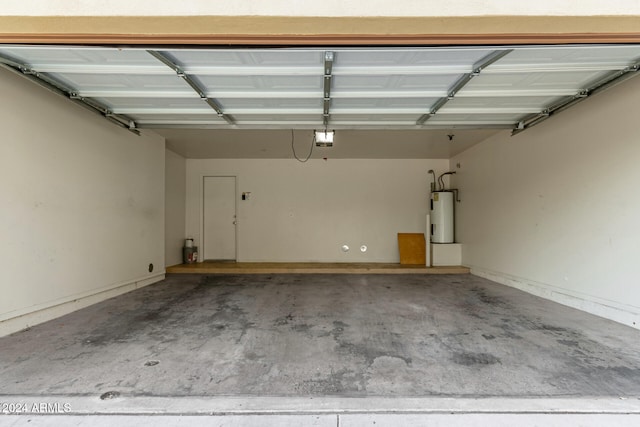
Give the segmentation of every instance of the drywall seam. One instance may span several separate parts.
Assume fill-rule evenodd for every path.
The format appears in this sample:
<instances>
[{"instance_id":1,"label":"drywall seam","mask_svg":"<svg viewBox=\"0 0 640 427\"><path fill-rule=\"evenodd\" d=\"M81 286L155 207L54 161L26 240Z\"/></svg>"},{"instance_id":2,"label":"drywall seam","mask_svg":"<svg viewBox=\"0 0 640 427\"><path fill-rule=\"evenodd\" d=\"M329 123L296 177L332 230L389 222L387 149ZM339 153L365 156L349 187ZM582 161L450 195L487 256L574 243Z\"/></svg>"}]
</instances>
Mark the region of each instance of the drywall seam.
<instances>
[{"instance_id":1,"label":"drywall seam","mask_svg":"<svg viewBox=\"0 0 640 427\"><path fill-rule=\"evenodd\" d=\"M640 329L640 312L636 311L634 307L622 305L612 301L599 301L592 297L577 294L565 289L560 289L550 285L531 281L527 279L473 266L469 266L471 269L471 274L514 288L518 289L533 295L543 298L577 309L632 327L636 329Z\"/></svg>"},{"instance_id":2,"label":"drywall seam","mask_svg":"<svg viewBox=\"0 0 640 427\"><path fill-rule=\"evenodd\" d=\"M23 330L32 326L57 318L75 311L137 289L159 282L165 278L165 270L157 274L114 285L94 291L86 292L47 304L42 304L34 307L30 307L28 313L24 310L9 313L12 317L0 319L0 337Z\"/></svg>"}]
</instances>

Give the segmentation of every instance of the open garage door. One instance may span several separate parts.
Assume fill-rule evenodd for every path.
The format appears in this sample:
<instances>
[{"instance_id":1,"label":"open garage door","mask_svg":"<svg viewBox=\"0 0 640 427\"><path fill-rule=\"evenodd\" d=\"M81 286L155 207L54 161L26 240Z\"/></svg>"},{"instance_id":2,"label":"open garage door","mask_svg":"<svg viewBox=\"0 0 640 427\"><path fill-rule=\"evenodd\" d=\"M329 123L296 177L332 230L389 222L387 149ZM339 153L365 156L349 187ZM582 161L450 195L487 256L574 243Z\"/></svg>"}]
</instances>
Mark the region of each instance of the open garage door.
<instances>
[{"instance_id":1,"label":"open garage door","mask_svg":"<svg viewBox=\"0 0 640 427\"><path fill-rule=\"evenodd\" d=\"M637 74L640 57L640 45L505 46L495 47L372 48L136 48L3 45L0 49L0 63L92 109L118 124L134 131L139 128L296 129L452 129L507 128L518 132L536 124L620 80Z\"/></svg>"}]
</instances>

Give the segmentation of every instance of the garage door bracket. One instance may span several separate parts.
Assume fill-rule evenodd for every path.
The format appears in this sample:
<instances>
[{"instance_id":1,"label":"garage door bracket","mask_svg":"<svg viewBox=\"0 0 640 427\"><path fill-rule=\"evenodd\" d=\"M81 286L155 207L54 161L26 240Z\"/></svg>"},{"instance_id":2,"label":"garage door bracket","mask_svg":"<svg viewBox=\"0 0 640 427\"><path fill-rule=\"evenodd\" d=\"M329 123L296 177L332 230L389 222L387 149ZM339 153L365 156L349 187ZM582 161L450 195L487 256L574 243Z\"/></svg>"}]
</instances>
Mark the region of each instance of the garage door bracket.
<instances>
[{"instance_id":1,"label":"garage door bracket","mask_svg":"<svg viewBox=\"0 0 640 427\"><path fill-rule=\"evenodd\" d=\"M332 79L333 78L332 73L333 65L335 57L335 53L331 51L326 51L324 54L324 66L323 89L323 126L328 127L330 116L331 91Z\"/></svg>"}]
</instances>

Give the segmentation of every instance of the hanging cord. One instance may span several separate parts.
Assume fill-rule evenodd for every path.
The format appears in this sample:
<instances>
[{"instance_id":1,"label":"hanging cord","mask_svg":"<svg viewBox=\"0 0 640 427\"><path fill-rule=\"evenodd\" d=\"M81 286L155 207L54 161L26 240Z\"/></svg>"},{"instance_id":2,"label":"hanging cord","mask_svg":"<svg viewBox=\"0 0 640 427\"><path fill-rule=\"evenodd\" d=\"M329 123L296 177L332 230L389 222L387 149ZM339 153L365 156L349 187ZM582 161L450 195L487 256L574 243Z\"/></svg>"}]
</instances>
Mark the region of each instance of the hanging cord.
<instances>
[{"instance_id":1,"label":"hanging cord","mask_svg":"<svg viewBox=\"0 0 640 427\"><path fill-rule=\"evenodd\" d=\"M452 172L446 172L440 175L438 179L440 186L440 190L445 190L445 186L443 177L447 175L452 175L457 173L454 171L450 171Z\"/></svg>"},{"instance_id":2,"label":"hanging cord","mask_svg":"<svg viewBox=\"0 0 640 427\"><path fill-rule=\"evenodd\" d=\"M291 133L291 146L294 157L298 162L304 163L308 161L312 155L315 144L315 133L313 138L312 139L310 150L308 156L304 159L299 158L296 153L294 144L295 140L294 135L294 131L292 128Z\"/></svg>"}]
</instances>

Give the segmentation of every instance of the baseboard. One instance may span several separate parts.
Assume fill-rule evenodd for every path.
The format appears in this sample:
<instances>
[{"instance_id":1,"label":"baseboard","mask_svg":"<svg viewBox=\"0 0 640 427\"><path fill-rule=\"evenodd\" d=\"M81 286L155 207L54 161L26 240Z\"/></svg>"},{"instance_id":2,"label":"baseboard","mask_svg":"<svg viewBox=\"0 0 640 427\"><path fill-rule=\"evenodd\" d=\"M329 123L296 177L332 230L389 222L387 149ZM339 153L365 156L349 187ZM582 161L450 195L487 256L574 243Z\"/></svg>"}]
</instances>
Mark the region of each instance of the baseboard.
<instances>
[{"instance_id":1,"label":"baseboard","mask_svg":"<svg viewBox=\"0 0 640 427\"><path fill-rule=\"evenodd\" d=\"M518 289L533 295L537 296L574 308L638 329L640 329L640 312L636 311L634 307L627 306L613 301L601 300L590 296L574 293L568 290L546 284L533 281L523 278L489 270L471 266L471 274L514 288Z\"/></svg>"},{"instance_id":2,"label":"baseboard","mask_svg":"<svg viewBox=\"0 0 640 427\"><path fill-rule=\"evenodd\" d=\"M67 298L63 300L59 300L46 304L30 307L28 312L15 312L8 314L12 317L0 321L0 337L20 331L30 327L62 316L108 299L152 284L165 279L165 273L162 272L155 275L137 279L123 283L121 283L97 290L75 295Z\"/></svg>"}]
</instances>

